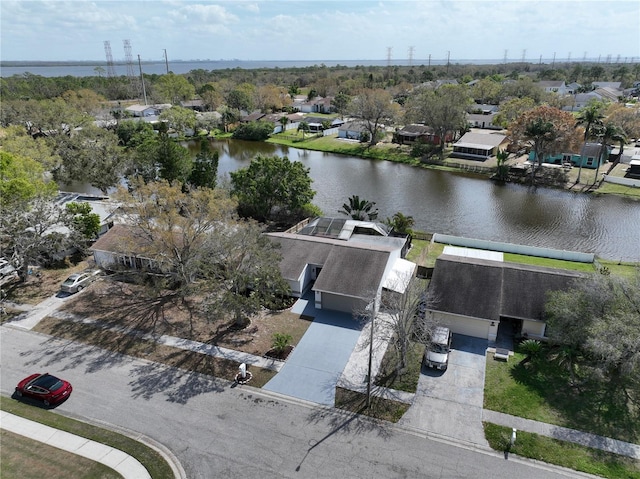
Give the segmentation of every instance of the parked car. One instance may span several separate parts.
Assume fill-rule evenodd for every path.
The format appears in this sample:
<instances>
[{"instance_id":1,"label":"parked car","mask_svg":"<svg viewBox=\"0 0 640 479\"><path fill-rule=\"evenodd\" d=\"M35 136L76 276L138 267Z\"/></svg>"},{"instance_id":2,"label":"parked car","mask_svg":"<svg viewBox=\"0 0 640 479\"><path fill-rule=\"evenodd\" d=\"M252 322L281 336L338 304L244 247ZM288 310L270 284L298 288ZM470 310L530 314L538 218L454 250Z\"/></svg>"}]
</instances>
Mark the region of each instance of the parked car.
<instances>
[{"instance_id":1,"label":"parked car","mask_svg":"<svg viewBox=\"0 0 640 479\"><path fill-rule=\"evenodd\" d=\"M426 348L424 356L424 362L427 367L435 368L441 370L446 370L448 366L448 362L451 343L452 338L452 334L448 327L437 326L434 330L431 336L430 341Z\"/></svg>"},{"instance_id":2,"label":"parked car","mask_svg":"<svg viewBox=\"0 0 640 479\"><path fill-rule=\"evenodd\" d=\"M28 397L43 401L45 406L57 404L68 398L72 391L72 387L69 382L58 378L48 373L41 374L37 373L26 378L19 382L15 389L16 396L21 397Z\"/></svg>"},{"instance_id":3,"label":"parked car","mask_svg":"<svg viewBox=\"0 0 640 479\"><path fill-rule=\"evenodd\" d=\"M80 273L76 273L72 274L61 284L60 289L62 292L73 293L77 293L97 279L101 272L101 270L94 270L92 271L87 271Z\"/></svg>"}]
</instances>

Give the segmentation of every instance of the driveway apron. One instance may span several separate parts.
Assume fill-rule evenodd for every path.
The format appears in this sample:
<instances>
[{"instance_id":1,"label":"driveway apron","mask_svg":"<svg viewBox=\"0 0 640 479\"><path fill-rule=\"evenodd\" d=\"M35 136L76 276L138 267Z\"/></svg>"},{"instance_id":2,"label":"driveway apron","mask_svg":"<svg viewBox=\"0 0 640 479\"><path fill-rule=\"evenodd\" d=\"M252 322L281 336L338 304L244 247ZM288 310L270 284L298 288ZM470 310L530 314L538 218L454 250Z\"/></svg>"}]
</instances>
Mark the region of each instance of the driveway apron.
<instances>
[{"instance_id":1,"label":"driveway apron","mask_svg":"<svg viewBox=\"0 0 640 479\"><path fill-rule=\"evenodd\" d=\"M468 336L454 334L448 369L444 372L423 367L413 404L400 421L402 424L442 436L457 439L464 442L487 446L482 424L483 393L486 363L485 358L488 341Z\"/></svg>"},{"instance_id":2,"label":"driveway apron","mask_svg":"<svg viewBox=\"0 0 640 479\"><path fill-rule=\"evenodd\" d=\"M335 406L335 390L337 382L346 365L360 335L361 327L351 314L332 311L315 310L312 306L313 300L300 299L297 307L303 306L305 317L314 316L314 320L277 375L262 388L270 391L328 406Z\"/></svg>"}]
</instances>

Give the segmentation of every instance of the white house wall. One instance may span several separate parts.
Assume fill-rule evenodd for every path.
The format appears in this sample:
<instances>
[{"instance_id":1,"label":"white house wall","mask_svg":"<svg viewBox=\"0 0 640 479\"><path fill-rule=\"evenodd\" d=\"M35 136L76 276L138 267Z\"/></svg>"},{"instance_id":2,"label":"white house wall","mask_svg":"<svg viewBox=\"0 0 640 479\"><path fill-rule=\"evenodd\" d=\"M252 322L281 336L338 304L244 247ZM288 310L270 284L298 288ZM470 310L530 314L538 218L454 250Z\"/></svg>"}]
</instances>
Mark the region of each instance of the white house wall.
<instances>
[{"instance_id":1,"label":"white house wall","mask_svg":"<svg viewBox=\"0 0 640 479\"><path fill-rule=\"evenodd\" d=\"M524 319L522 326L522 334L525 334L529 337L539 338L543 338L545 334L546 323L540 321L532 320L528 320Z\"/></svg>"},{"instance_id":2,"label":"white house wall","mask_svg":"<svg viewBox=\"0 0 640 479\"><path fill-rule=\"evenodd\" d=\"M491 331L495 328L497 331L497 321L493 322L495 327L491 327L492 321L464 316L457 315L449 313L434 311L433 318L436 322L449 328L454 333L485 339L495 339L494 333Z\"/></svg>"}]
</instances>

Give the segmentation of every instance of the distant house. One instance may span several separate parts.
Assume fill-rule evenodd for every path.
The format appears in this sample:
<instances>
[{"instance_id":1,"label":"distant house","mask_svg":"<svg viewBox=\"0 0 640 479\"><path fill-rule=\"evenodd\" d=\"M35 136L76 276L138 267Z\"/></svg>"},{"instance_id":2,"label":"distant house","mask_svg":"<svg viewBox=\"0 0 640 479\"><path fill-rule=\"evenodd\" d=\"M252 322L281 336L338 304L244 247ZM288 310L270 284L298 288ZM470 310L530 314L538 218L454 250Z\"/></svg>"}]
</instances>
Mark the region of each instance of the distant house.
<instances>
[{"instance_id":1,"label":"distant house","mask_svg":"<svg viewBox=\"0 0 640 479\"><path fill-rule=\"evenodd\" d=\"M248 123L261 120L265 115L264 113L260 112L254 112L252 113L244 116L240 119L240 123Z\"/></svg>"},{"instance_id":2,"label":"distant house","mask_svg":"<svg viewBox=\"0 0 640 479\"><path fill-rule=\"evenodd\" d=\"M566 165L570 164L573 166L595 169L607 162L612 149L608 145L603 151L601 143L591 143L587 142L582 145L580 152L576 153L567 152L549 155L545 155L542 160L543 163L561 165ZM529 157L529 161L535 161L535 152L530 150Z\"/></svg>"},{"instance_id":3,"label":"distant house","mask_svg":"<svg viewBox=\"0 0 640 479\"><path fill-rule=\"evenodd\" d=\"M418 124L409 124L411 125L406 125L401 129L397 130L394 135L394 141L400 144L409 145L419 142L432 144L436 145L440 145L440 136L431 127ZM448 142L452 141L453 136L450 132L446 134L445 141Z\"/></svg>"},{"instance_id":4,"label":"distant house","mask_svg":"<svg viewBox=\"0 0 640 479\"><path fill-rule=\"evenodd\" d=\"M566 85L564 81L540 81L536 84L546 92L555 93L560 95L564 95L573 93L573 91Z\"/></svg>"},{"instance_id":5,"label":"distant house","mask_svg":"<svg viewBox=\"0 0 640 479\"><path fill-rule=\"evenodd\" d=\"M205 105L203 100L199 99L195 99L193 100L185 101L181 101L180 104L181 107L189 109L196 111L201 112L205 111Z\"/></svg>"},{"instance_id":6,"label":"distant house","mask_svg":"<svg viewBox=\"0 0 640 479\"><path fill-rule=\"evenodd\" d=\"M569 289L575 281L584 276L578 272L471 257L443 254L437 258L429 287L429 295L434 299L428 310L428 314L439 323L447 326L455 333L491 340L496 340L498 327L505 327L526 337L541 339L545 337L546 326L545 317L545 306L547 292Z\"/></svg>"},{"instance_id":7,"label":"distant house","mask_svg":"<svg viewBox=\"0 0 640 479\"><path fill-rule=\"evenodd\" d=\"M506 148L508 142L506 135L495 133L484 133L468 132L453 145L453 157L482 161L496 155L499 149Z\"/></svg>"},{"instance_id":8,"label":"distant house","mask_svg":"<svg viewBox=\"0 0 640 479\"><path fill-rule=\"evenodd\" d=\"M483 105L479 104L473 106L467 116L467 122L472 127L484 129L503 129L498 125L496 125L492 122L498 113L498 107L495 105Z\"/></svg>"},{"instance_id":9,"label":"distant house","mask_svg":"<svg viewBox=\"0 0 640 479\"><path fill-rule=\"evenodd\" d=\"M293 102L292 108L303 113L322 113L327 114L333 111L331 103L333 98L331 97L317 97L313 99L309 100L304 97L296 97Z\"/></svg>"},{"instance_id":10,"label":"distant house","mask_svg":"<svg viewBox=\"0 0 640 479\"><path fill-rule=\"evenodd\" d=\"M338 138L357 140L361 141L363 137L363 133L368 135L368 131L365 123L360 121L353 121L345 123L338 128Z\"/></svg>"},{"instance_id":11,"label":"distant house","mask_svg":"<svg viewBox=\"0 0 640 479\"><path fill-rule=\"evenodd\" d=\"M161 111L161 109L154 105L145 105L135 104L125 108L125 111L132 115L134 117L141 117L139 118L148 117L153 117L159 115Z\"/></svg>"}]
</instances>

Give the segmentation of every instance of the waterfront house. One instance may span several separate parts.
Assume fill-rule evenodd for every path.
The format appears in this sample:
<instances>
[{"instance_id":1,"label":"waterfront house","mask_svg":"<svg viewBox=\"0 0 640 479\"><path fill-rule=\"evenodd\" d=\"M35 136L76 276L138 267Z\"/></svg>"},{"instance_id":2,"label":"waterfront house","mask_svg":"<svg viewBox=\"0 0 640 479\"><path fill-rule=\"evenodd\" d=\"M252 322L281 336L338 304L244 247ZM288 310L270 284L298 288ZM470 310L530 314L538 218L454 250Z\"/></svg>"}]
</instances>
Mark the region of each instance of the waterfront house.
<instances>
[{"instance_id":1,"label":"waterfront house","mask_svg":"<svg viewBox=\"0 0 640 479\"><path fill-rule=\"evenodd\" d=\"M411 125L406 125L401 129L397 130L394 135L394 142L404 145L411 145L417 142L438 145L440 144L440 136L431 127L418 124L409 124ZM453 137L450 132L445 136L445 141L448 142L452 141Z\"/></svg>"},{"instance_id":2,"label":"waterfront house","mask_svg":"<svg viewBox=\"0 0 640 479\"><path fill-rule=\"evenodd\" d=\"M611 147L602 148L602 144L598 143L592 143L588 142L583 144L579 152L566 152L554 154L550 154L543 156L542 163L561 165L567 165L595 169L607 162L611 151ZM535 161L535 153L532 149L529 154L529 161Z\"/></svg>"},{"instance_id":3,"label":"waterfront house","mask_svg":"<svg viewBox=\"0 0 640 479\"><path fill-rule=\"evenodd\" d=\"M548 291L568 290L583 274L572 271L506 262L500 260L469 256L460 256L453 254L443 254L437 258L429 289L429 296L433 298L428 307L427 312L435 321L448 327L455 333L491 340L496 340L499 328L506 328L525 337L540 339L545 337L546 324L545 319L545 304Z\"/></svg>"},{"instance_id":4,"label":"waterfront house","mask_svg":"<svg viewBox=\"0 0 640 479\"><path fill-rule=\"evenodd\" d=\"M452 157L482 161L496 155L499 150L506 149L508 143L506 135L495 133L487 133L469 132L464 135L454 144L453 149Z\"/></svg>"},{"instance_id":5,"label":"waterfront house","mask_svg":"<svg viewBox=\"0 0 640 479\"><path fill-rule=\"evenodd\" d=\"M391 293L404 294L409 278L414 277L417 265L403 258L408 240L404 237L391 236L388 228L381 223L322 217L314 219L307 225L296 232L267 233L270 240L280 245L281 259L279 266L282 276L289 283L293 296L300 297L307 291L312 291L315 299L315 308L326 309L350 313L360 310L372 300Z\"/></svg>"}]
</instances>

